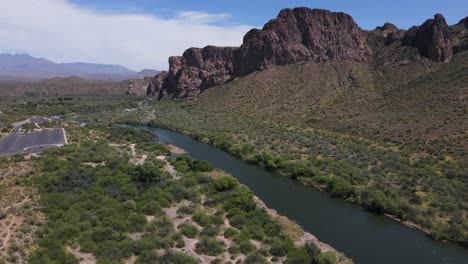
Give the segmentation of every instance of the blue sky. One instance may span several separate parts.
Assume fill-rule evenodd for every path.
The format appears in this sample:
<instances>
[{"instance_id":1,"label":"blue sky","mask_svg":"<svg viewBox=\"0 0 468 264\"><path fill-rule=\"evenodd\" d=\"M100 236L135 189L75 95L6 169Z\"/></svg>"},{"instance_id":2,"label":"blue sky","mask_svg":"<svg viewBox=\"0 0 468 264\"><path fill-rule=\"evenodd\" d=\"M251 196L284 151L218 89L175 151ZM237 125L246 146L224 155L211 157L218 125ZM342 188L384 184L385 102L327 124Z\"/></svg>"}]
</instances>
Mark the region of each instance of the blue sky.
<instances>
[{"instance_id":1,"label":"blue sky","mask_svg":"<svg viewBox=\"0 0 468 264\"><path fill-rule=\"evenodd\" d=\"M229 22L261 26L270 19L276 16L281 8L304 6L312 8L320 8L344 12L352 15L358 24L365 29L372 29L388 21L393 23L402 28L408 28L413 25L418 25L436 13L442 13L450 25L456 23L462 18L468 15L468 0L395 0L391 1L385 0L263 0L98 0L73 0L72 2L78 5L82 5L106 11L135 12L144 12L160 16L171 17L177 12L187 10L214 13L227 13L233 15Z\"/></svg>"},{"instance_id":2,"label":"blue sky","mask_svg":"<svg viewBox=\"0 0 468 264\"><path fill-rule=\"evenodd\" d=\"M352 16L362 29L372 29L388 21L402 28L408 28L413 25L419 25L436 13L442 13L450 24L456 23L462 18L468 15L468 0L392 0L248 0L86 0L0 0L0 10L4 11L0 17L0 53L28 53L33 56L46 58L56 62L90 62L108 64L119 64L135 70L146 68L165 70L168 66L168 56L181 55L188 47L203 47L207 45L228 46L239 46L246 32L255 27L261 27L269 20L276 17L281 8L303 6L346 12Z\"/></svg>"}]
</instances>

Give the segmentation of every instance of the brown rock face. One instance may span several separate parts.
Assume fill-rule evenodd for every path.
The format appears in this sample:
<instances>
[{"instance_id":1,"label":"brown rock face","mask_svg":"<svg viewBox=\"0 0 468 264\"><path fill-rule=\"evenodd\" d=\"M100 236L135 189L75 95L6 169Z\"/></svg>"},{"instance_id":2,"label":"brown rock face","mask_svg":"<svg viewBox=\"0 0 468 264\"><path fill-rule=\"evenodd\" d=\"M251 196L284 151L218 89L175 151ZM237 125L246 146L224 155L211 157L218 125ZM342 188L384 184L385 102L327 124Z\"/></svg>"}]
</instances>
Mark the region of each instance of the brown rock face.
<instances>
[{"instance_id":1,"label":"brown rock face","mask_svg":"<svg viewBox=\"0 0 468 264\"><path fill-rule=\"evenodd\" d=\"M366 61L370 52L365 43L365 35L349 15L342 13L336 13L325 10L303 8L283 9L276 19L269 21L262 30L254 29L248 32L244 38L243 44L238 48L208 46L202 49L198 48L191 48L185 51L182 57L170 57L169 62L169 72L162 72L156 76L148 88L147 94L152 96L170 94L177 98L191 98L198 95L206 89L226 82L231 79L248 74L254 71L267 69L273 65L285 65L305 62L312 60L319 62L334 60L352 59L358 61Z\"/></svg>"},{"instance_id":2,"label":"brown rock face","mask_svg":"<svg viewBox=\"0 0 468 264\"><path fill-rule=\"evenodd\" d=\"M247 33L240 48L235 53L235 73L240 76L259 70L265 69L272 65L284 65L300 63L311 60L320 61L351 59L358 61L366 61L370 51L365 44L365 35L349 15L342 13L336 13L325 10L301 8L285 9L280 12L277 18L270 21L264 26L262 30L254 29Z\"/></svg>"},{"instance_id":3,"label":"brown rock face","mask_svg":"<svg viewBox=\"0 0 468 264\"><path fill-rule=\"evenodd\" d=\"M221 84L223 84L231 78L233 73L233 54L234 48L208 46L202 49L198 48L191 48L185 51L182 57L181 66L177 67L175 82L171 88L176 89L175 97L180 98L192 97L197 96L206 89Z\"/></svg>"},{"instance_id":4,"label":"brown rock face","mask_svg":"<svg viewBox=\"0 0 468 264\"><path fill-rule=\"evenodd\" d=\"M418 28L412 27L407 33L405 42L410 45L418 49L420 54L433 60L439 62L449 62L452 56L453 52L451 31L444 18L441 14L436 14L433 19L429 19Z\"/></svg>"},{"instance_id":5,"label":"brown rock face","mask_svg":"<svg viewBox=\"0 0 468 264\"><path fill-rule=\"evenodd\" d=\"M164 92L163 87L168 75L168 72L164 71L162 71L153 78L152 79L147 88L147 92L146 95L154 97L157 96L159 100L162 96L163 90Z\"/></svg>"},{"instance_id":6,"label":"brown rock face","mask_svg":"<svg viewBox=\"0 0 468 264\"><path fill-rule=\"evenodd\" d=\"M183 99L191 99L210 87L221 85L234 78L244 76L253 72L267 69L275 65L282 65L295 64L311 61L319 63L329 61L351 60L358 62L367 62L371 56L371 50L375 51L375 47L384 47L392 44L393 48L403 45L412 47L421 55L438 62L448 62L453 54L451 31L442 15L438 14L419 27L413 27L407 31L398 29L394 24L387 23L373 31L362 31L349 15L319 9L295 8L282 10L276 18L271 20L261 29L252 29L244 36L243 43L240 47L220 47L208 46L204 48L191 48L185 51L183 56L169 57L169 70L154 77L147 91L147 95L162 97L169 94L176 98Z\"/></svg>"},{"instance_id":7,"label":"brown rock face","mask_svg":"<svg viewBox=\"0 0 468 264\"><path fill-rule=\"evenodd\" d=\"M202 49L198 48L191 48L185 51L182 57L170 57L169 62L169 72L163 72L155 77L151 87L148 90L147 94L163 96L167 94L172 94L177 98L191 98L199 95L201 92L210 87L222 84L231 79L233 72L233 52L236 48L208 46Z\"/></svg>"}]
</instances>

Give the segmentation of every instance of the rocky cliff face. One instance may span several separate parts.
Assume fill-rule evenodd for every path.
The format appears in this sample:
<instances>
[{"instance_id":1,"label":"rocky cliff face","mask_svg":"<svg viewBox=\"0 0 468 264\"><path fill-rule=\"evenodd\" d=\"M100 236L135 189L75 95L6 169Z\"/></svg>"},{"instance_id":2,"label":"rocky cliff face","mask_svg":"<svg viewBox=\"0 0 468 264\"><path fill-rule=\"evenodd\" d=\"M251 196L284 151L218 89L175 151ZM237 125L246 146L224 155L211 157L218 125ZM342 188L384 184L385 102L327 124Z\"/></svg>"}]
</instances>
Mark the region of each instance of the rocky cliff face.
<instances>
[{"instance_id":1,"label":"rocky cliff face","mask_svg":"<svg viewBox=\"0 0 468 264\"><path fill-rule=\"evenodd\" d=\"M384 46L393 45L410 47L422 56L437 62L447 62L451 59L453 51L452 34L442 15L438 14L419 27L413 27L407 31L399 29L394 25L389 23L370 32L360 29L351 16L343 13L338 13L319 9L297 8L281 10L277 18L271 20L261 29L253 29L244 36L243 43L240 47L220 47L208 46L204 48L190 48L181 56L169 58L169 70L155 76L148 87L147 94L161 98L169 94L180 99L192 99L208 88L223 84L232 79L246 75L256 71L261 71L277 65L281 66L309 62L324 63L322 62L349 60L365 64L371 57L373 51L372 47L376 45Z\"/></svg>"},{"instance_id":2,"label":"rocky cliff face","mask_svg":"<svg viewBox=\"0 0 468 264\"><path fill-rule=\"evenodd\" d=\"M264 26L262 30L254 29L247 33L240 48L235 51L235 74L241 76L259 70L263 70L273 65L282 65L295 64L313 60L319 62L334 60L352 59L358 61L366 61L370 52L365 43L365 35L349 15L342 13L336 13L325 10L302 8L294 9L285 9L280 12L277 18L270 21Z\"/></svg>"},{"instance_id":3,"label":"rocky cliff face","mask_svg":"<svg viewBox=\"0 0 468 264\"><path fill-rule=\"evenodd\" d=\"M413 47L417 49L421 55L438 62L449 62L453 53L452 38L450 29L444 18L441 14L435 14L434 19L430 19L425 22L419 27L412 27L407 33L405 37L405 44Z\"/></svg>"}]
</instances>

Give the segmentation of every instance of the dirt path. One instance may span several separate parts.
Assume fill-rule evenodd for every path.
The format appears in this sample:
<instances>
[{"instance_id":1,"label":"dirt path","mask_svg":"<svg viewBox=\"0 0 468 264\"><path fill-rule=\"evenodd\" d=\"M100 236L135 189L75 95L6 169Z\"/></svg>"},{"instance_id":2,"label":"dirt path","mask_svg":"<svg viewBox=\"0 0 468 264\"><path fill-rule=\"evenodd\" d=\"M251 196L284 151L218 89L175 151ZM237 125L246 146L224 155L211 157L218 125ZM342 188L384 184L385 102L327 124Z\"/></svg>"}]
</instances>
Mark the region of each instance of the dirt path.
<instances>
[{"instance_id":1,"label":"dirt path","mask_svg":"<svg viewBox=\"0 0 468 264\"><path fill-rule=\"evenodd\" d=\"M15 219L17 218L14 215L11 220L10 218L10 221L6 220L6 221L2 223L3 229L6 233L6 236L2 231L2 236L5 235L5 236L2 240L2 245L0 248L0 253L1 251L3 256L3 252L6 251L7 246L11 236L11 232L10 229L11 229ZM8 225L6 224L9 223Z\"/></svg>"},{"instance_id":2,"label":"dirt path","mask_svg":"<svg viewBox=\"0 0 468 264\"><path fill-rule=\"evenodd\" d=\"M4 210L6 211L13 208L19 208L19 207L24 205L27 202L31 201L31 199L25 195L23 193L23 189L20 189L20 195L23 199L21 201L14 203L9 206L5 207Z\"/></svg>"},{"instance_id":3,"label":"dirt path","mask_svg":"<svg viewBox=\"0 0 468 264\"><path fill-rule=\"evenodd\" d=\"M2 243L0 249L0 256L6 256L7 254L7 250L11 241L11 240L15 238L16 229L23 223L23 217L19 216L11 215L9 217L3 220L2 227L2 231L0 232L0 236L2 239Z\"/></svg>"},{"instance_id":4,"label":"dirt path","mask_svg":"<svg viewBox=\"0 0 468 264\"><path fill-rule=\"evenodd\" d=\"M177 176L177 172L174 167L174 166L167 162L167 157L162 155L161 156L157 156L157 159L162 160L166 162L164 169L165 170L171 174L175 179L179 179L181 178Z\"/></svg>"}]
</instances>

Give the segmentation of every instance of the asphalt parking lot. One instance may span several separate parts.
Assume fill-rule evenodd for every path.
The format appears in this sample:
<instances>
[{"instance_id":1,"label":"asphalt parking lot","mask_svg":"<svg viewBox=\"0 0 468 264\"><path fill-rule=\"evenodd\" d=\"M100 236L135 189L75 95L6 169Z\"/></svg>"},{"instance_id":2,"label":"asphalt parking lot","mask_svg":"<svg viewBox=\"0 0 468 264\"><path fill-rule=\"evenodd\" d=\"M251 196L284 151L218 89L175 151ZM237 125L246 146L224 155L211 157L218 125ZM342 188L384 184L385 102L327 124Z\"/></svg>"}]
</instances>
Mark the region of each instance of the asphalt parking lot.
<instances>
[{"instance_id":1,"label":"asphalt parking lot","mask_svg":"<svg viewBox=\"0 0 468 264\"><path fill-rule=\"evenodd\" d=\"M20 127L15 127L11 133L6 137L0 141L0 155L12 155L20 153L36 153L46 148L63 145L66 144L66 137L64 129L62 128L45 129L41 131L35 132L25 133L21 133L17 132Z\"/></svg>"}]
</instances>

